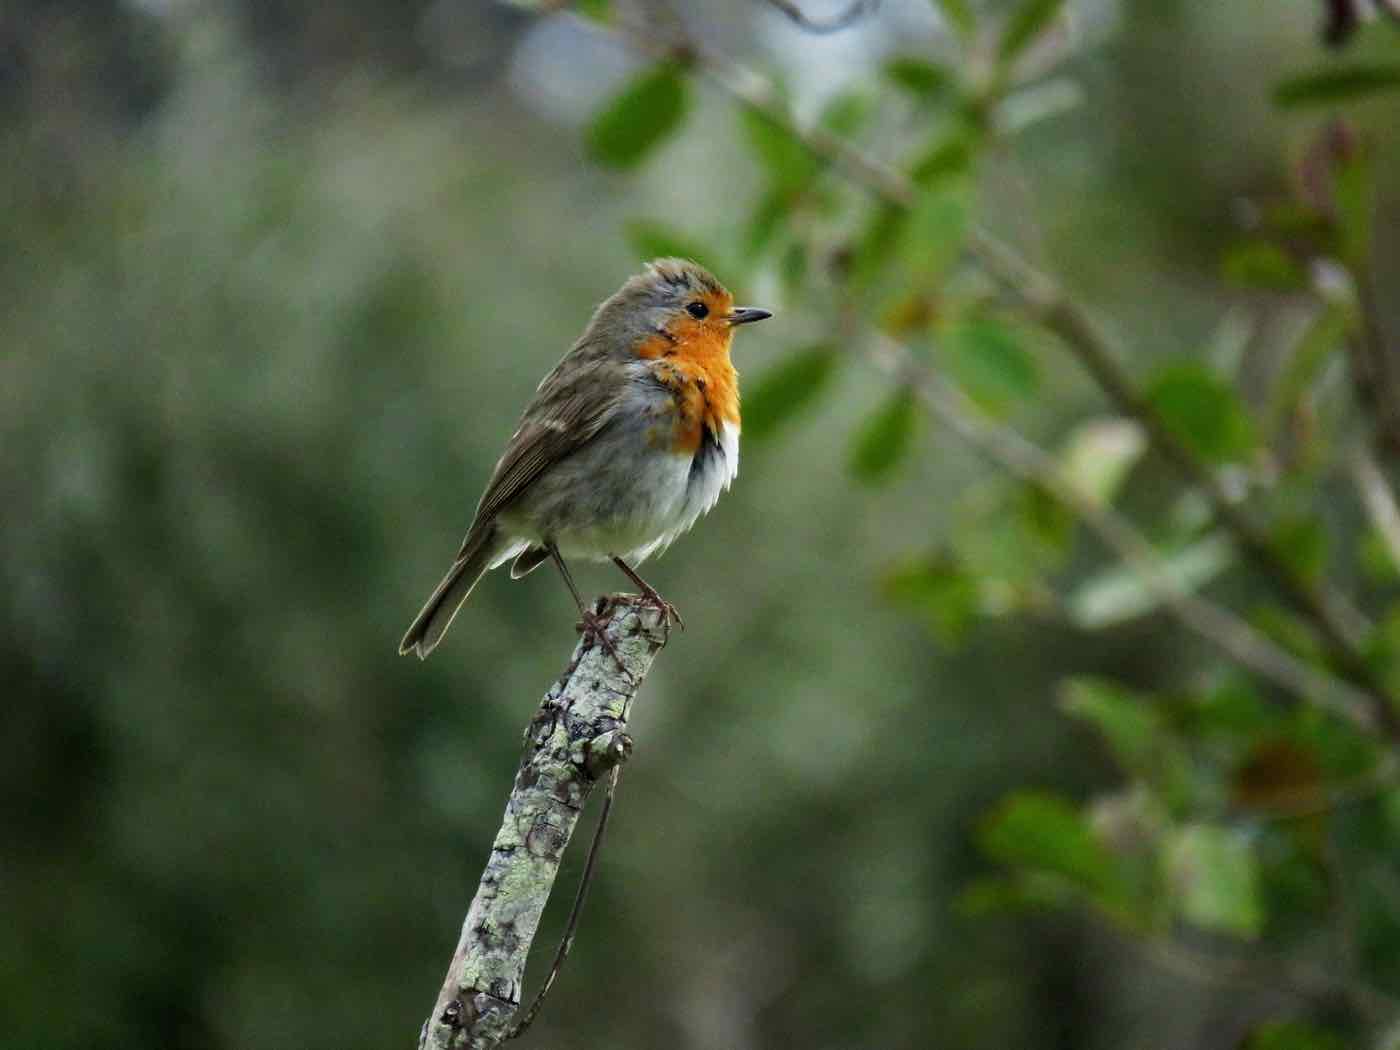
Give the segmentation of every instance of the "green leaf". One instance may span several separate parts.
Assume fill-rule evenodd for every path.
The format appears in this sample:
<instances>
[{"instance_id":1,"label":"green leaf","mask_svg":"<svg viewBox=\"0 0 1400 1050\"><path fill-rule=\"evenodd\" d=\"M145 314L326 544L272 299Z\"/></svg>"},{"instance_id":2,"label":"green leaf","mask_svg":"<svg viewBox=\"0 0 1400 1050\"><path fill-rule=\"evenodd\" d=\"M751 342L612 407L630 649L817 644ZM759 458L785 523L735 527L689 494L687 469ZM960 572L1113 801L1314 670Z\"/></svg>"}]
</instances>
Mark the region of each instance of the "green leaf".
<instances>
[{"instance_id":1,"label":"green leaf","mask_svg":"<svg viewBox=\"0 0 1400 1050\"><path fill-rule=\"evenodd\" d=\"M939 137L914 162L910 170L910 178L923 189L932 190L948 179L964 175L969 171L973 157L972 141L965 132L959 131L952 134Z\"/></svg>"},{"instance_id":2,"label":"green leaf","mask_svg":"<svg viewBox=\"0 0 1400 1050\"><path fill-rule=\"evenodd\" d=\"M1036 592L1044 587L1044 576L1064 564L1073 534L1074 518L1065 508L1033 485L1013 484L975 490L956 505L950 540L961 563L976 576L985 596L996 599L996 605L1008 611L1024 599L1036 600Z\"/></svg>"},{"instance_id":3,"label":"green leaf","mask_svg":"<svg viewBox=\"0 0 1400 1050\"><path fill-rule=\"evenodd\" d=\"M958 911L971 918L984 918L992 915L1068 908L1082 900L1082 891L1060 877L1039 872L1019 872L1015 877L985 878L974 881L957 898Z\"/></svg>"},{"instance_id":4,"label":"green leaf","mask_svg":"<svg viewBox=\"0 0 1400 1050\"><path fill-rule=\"evenodd\" d=\"M1127 773L1144 781L1152 788L1153 798L1173 812L1188 812L1198 791L1184 744L1171 730L1160 708L1151 698L1134 694L1107 680L1082 677L1069 680L1062 688L1060 706L1067 714L1085 721L1099 731L1115 758Z\"/></svg>"},{"instance_id":5,"label":"green leaf","mask_svg":"<svg viewBox=\"0 0 1400 1050\"><path fill-rule=\"evenodd\" d=\"M1135 695L1107 680L1085 677L1069 679L1062 688L1060 706L1065 713L1088 722L1101 733L1121 765L1130 773L1139 773L1154 767L1166 729L1161 715L1148 699Z\"/></svg>"},{"instance_id":6,"label":"green leaf","mask_svg":"<svg viewBox=\"0 0 1400 1050\"><path fill-rule=\"evenodd\" d=\"M1325 651L1308 622L1290 610L1276 605L1262 604L1253 610L1249 618L1250 623L1274 642L1306 662L1322 667L1325 663Z\"/></svg>"},{"instance_id":7,"label":"green leaf","mask_svg":"<svg viewBox=\"0 0 1400 1050\"><path fill-rule=\"evenodd\" d=\"M1028 483L1018 487L1013 506L1014 517L1023 531L1022 545L1028 548L1032 558L1046 571L1060 567L1067 558L1076 523L1073 512L1040 486Z\"/></svg>"},{"instance_id":8,"label":"green leaf","mask_svg":"<svg viewBox=\"0 0 1400 1050\"><path fill-rule=\"evenodd\" d=\"M818 345L794 353L758 377L754 390L743 399L743 429L745 437L752 440L763 440L814 402L829 384L834 373L838 358L837 351L826 345Z\"/></svg>"},{"instance_id":9,"label":"green leaf","mask_svg":"<svg viewBox=\"0 0 1400 1050\"><path fill-rule=\"evenodd\" d=\"M1376 527L1369 527L1363 535L1357 554L1357 564L1366 580L1374 585L1391 587L1400 581L1400 557L1396 556L1385 536Z\"/></svg>"},{"instance_id":10,"label":"green leaf","mask_svg":"<svg viewBox=\"0 0 1400 1050\"><path fill-rule=\"evenodd\" d=\"M1111 907L1121 906L1126 896L1125 884L1113 858L1098 840L1081 812L1066 799L1043 793L1026 792L1011 795L995 809L981 829L980 844L988 855L1005 864L1051 872L1068 880L1097 901Z\"/></svg>"},{"instance_id":11,"label":"green leaf","mask_svg":"<svg viewBox=\"0 0 1400 1050\"><path fill-rule=\"evenodd\" d=\"M1316 242L1325 239L1329 222L1328 216L1312 203L1297 200L1284 200L1264 207L1259 217L1260 226L1266 232L1282 239L1306 239Z\"/></svg>"},{"instance_id":12,"label":"green leaf","mask_svg":"<svg viewBox=\"0 0 1400 1050\"><path fill-rule=\"evenodd\" d=\"M837 94L824 107L818 121L819 125L834 134L843 137L848 137L856 133L868 120L874 110L874 99L865 91L851 90Z\"/></svg>"},{"instance_id":13,"label":"green leaf","mask_svg":"<svg viewBox=\"0 0 1400 1050\"><path fill-rule=\"evenodd\" d=\"M968 38L974 35L976 30L976 17L969 0L934 0L947 23L964 38Z\"/></svg>"},{"instance_id":14,"label":"green leaf","mask_svg":"<svg viewBox=\"0 0 1400 1050\"><path fill-rule=\"evenodd\" d=\"M885 480L908 452L911 446L917 420L917 407L911 390L902 387L859 429L850 458L850 469L857 479L869 483Z\"/></svg>"},{"instance_id":15,"label":"green leaf","mask_svg":"<svg viewBox=\"0 0 1400 1050\"><path fill-rule=\"evenodd\" d=\"M791 299L796 299L804 285L809 267L809 255L807 243L795 239L784 249L779 260L779 274L785 296Z\"/></svg>"},{"instance_id":16,"label":"green leaf","mask_svg":"<svg viewBox=\"0 0 1400 1050\"><path fill-rule=\"evenodd\" d=\"M1242 1045L1242 1050L1346 1050L1350 1043L1338 1034L1305 1022L1296 1021L1266 1023L1255 1028Z\"/></svg>"},{"instance_id":17,"label":"green leaf","mask_svg":"<svg viewBox=\"0 0 1400 1050\"><path fill-rule=\"evenodd\" d=\"M1276 728L1280 720L1278 709L1268 705L1249 679L1237 674L1204 692L1189 694L1183 713L1183 728L1190 734L1212 742L1251 741L1265 732Z\"/></svg>"},{"instance_id":18,"label":"green leaf","mask_svg":"<svg viewBox=\"0 0 1400 1050\"><path fill-rule=\"evenodd\" d=\"M1365 271L1369 267L1376 203L1376 188L1372 166L1367 158L1362 156L1351 159L1338 167L1335 174L1334 191L1338 215L1338 226L1343 260L1355 271Z\"/></svg>"},{"instance_id":19,"label":"green leaf","mask_svg":"<svg viewBox=\"0 0 1400 1050\"><path fill-rule=\"evenodd\" d=\"M596 115L586 131L585 139L588 152L598 163L619 169L633 167L679 127L689 107L688 83L680 66L671 62L662 62L635 78Z\"/></svg>"},{"instance_id":20,"label":"green leaf","mask_svg":"<svg viewBox=\"0 0 1400 1050\"><path fill-rule=\"evenodd\" d=\"M1008 64L1016 59L1046 28L1059 13L1064 4L1064 0L1022 0L1021 4L1011 16L1002 34L999 46L999 58L1003 64Z\"/></svg>"},{"instance_id":21,"label":"green leaf","mask_svg":"<svg viewBox=\"0 0 1400 1050\"><path fill-rule=\"evenodd\" d=\"M942 348L952 374L969 395L985 407L996 410L1015 400L1032 396L1038 388L1039 376L1034 359L1024 347L1017 330L993 318L974 318L957 323L948 329L942 341Z\"/></svg>"},{"instance_id":22,"label":"green leaf","mask_svg":"<svg viewBox=\"0 0 1400 1050\"><path fill-rule=\"evenodd\" d=\"M890 61L884 66L884 71L889 80L921 102L933 101L945 95L955 85L955 78L947 67L922 59L910 57L900 57Z\"/></svg>"},{"instance_id":23,"label":"green leaf","mask_svg":"<svg viewBox=\"0 0 1400 1050\"><path fill-rule=\"evenodd\" d=\"M606 25L611 19L611 0L576 0L573 7L576 12L584 17Z\"/></svg>"},{"instance_id":24,"label":"green leaf","mask_svg":"<svg viewBox=\"0 0 1400 1050\"><path fill-rule=\"evenodd\" d=\"M1088 421L1077 426L1068 437L1060 454L1060 472L1063 478L1096 506L1106 506L1111 504L1123 482L1146 451L1148 443L1143 427L1134 420L1123 418L1106 418Z\"/></svg>"},{"instance_id":25,"label":"green leaf","mask_svg":"<svg viewBox=\"0 0 1400 1050\"><path fill-rule=\"evenodd\" d=\"M1343 346L1351 325L1351 309L1333 302L1319 312L1306 328L1288 356L1287 363L1273 389L1268 410L1268 424L1272 433L1277 434L1300 404L1309 390L1315 386L1329 361Z\"/></svg>"},{"instance_id":26,"label":"green leaf","mask_svg":"<svg viewBox=\"0 0 1400 1050\"><path fill-rule=\"evenodd\" d=\"M1099 630L1146 615L1160 606L1164 599L1128 566L1117 566L1085 580L1069 597L1066 604L1072 622L1086 630ZM1224 536L1217 534L1205 538L1164 559L1162 566L1164 574L1175 582L1181 590L1188 593L1203 586L1230 566L1235 560L1233 547Z\"/></svg>"},{"instance_id":27,"label":"green leaf","mask_svg":"<svg viewBox=\"0 0 1400 1050\"><path fill-rule=\"evenodd\" d=\"M1168 877L1177 911L1187 921L1203 929L1244 938L1255 938L1262 929L1264 918L1257 861L1245 832L1204 824L1186 825L1174 833L1166 851Z\"/></svg>"},{"instance_id":28,"label":"green leaf","mask_svg":"<svg viewBox=\"0 0 1400 1050\"><path fill-rule=\"evenodd\" d=\"M1280 247L1270 241L1250 240L1231 246L1222 262L1222 275L1227 282L1242 287L1281 291L1295 291L1307 287L1307 276L1302 266Z\"/></svg>"},{"instance_id":29,"label":"green leaf","mask_svg":"<svg viewBox=\"0 0 1400 1050\"><path fill-rule=\"evenodd\" d=\"M758 161L767 173L772 187L786 191L790 194L803 189L820 170L820 164L802 142L784 125L760 111L746 107L740 109L739 114L745 136Z\"/></svg>"},{"instance_id":30,"label":"green leaf","mask_svg":"<svg viewBox=\"0 0 1400 1050\"><path fill-rule=\"evenodd\" d=\"M751 252L761 252L770 245L792 209L793 201L792 195L781 189L770 189L762 195L749 221L745 236L746 244Z\"/></svg>"},{"instance_id":31,"label":"green leaf","mask_svg":"<svg viewBox=\"0 0 1400 1050\"><path fill-rule=\"evenodd\" d=\"M721 272L726 269L711 250L687 234L661 222L643 219L628 221L624 229L629 244L642 261L665 257L678 257L692 260L715 272Z\"/></svg>"},{"instance_id":32,"label":"green leaf","mask_svg":"<svg viewBox=\"0 0 1400 1050\"><path fill-rule=\"evenodd\" d=\"M1316 581L1321 577L1327 561L1328 535L1321 522L1314 516L1297 515L1284 518L1273 527L1274 548L1298 574L1307 580Z\"/></svg>"},{"instance_id":33,"label":"green leaf","mask_svg":"<svg viewBox=\"0 0 1400 1050\"><path fill-rule=\"evenodd\" d=\"M910 277L917 282L937 283L959 258L969 223L969 205L966 187L960 185L923 192L907 216L900 243L900 256Z\"/></svg>"},{"instance_id":34,"label":"green leaf","mask_svg":"<svg viewBox=\"0 0 1400 1050\"><path fill-rule=\"evenodd\" d=\"M1400 88L1400 64L1375 64L1325 68L1290 78L1280 83L1274 91L1274 103L1285 108L1297 108L1311 106L1328 106L1360 99L1382 92Z\"/></svg>"},{"instance_id":35,"label":"green leaf","mask_svg":"<svg viewBox=\"0 0 1400 1050\"><path fill-rule=\"evenodd\" d=\"M976 579L952 558L941 553L925 561L899 569L887 575L883 582L883 591L888 599L907 608L922 619L933 635L946 644L953 645L960 641L979 614L979 593Z\"/></svg>"},{"instance_id":36,"label":"green leaf","mask_svg":"<svg viewBox=\"0 0 1400 1050\"><path fill-rule=\"evenodd\" d=\"M1212 371L1198 364L1187 363L1170 366L1160 372L1147 389L1146 396L1171 431L1193 452L1212 463L1218 463L1240 458L1254 447L1253 426L1244 406L1234 391Z\"/></svg>"},{"instance_id":37,"label":"green leaf","mask_svg":"<svg viewBox=\"0 0 1400 1050\"><path fill-rule=\"evenodd\" d=\"M1292 715L1287 728L1291 742L1305 749L1318 761L1325 778L1336 781L1348 780L1375 772L1387 759L1384 745L1379 746L1374 735L1342 717L1317 707L1299 707ZM1386 624L1392 631L1397 624Z\"/></svg>"},{"instance_id":38,"label":"green leaf","mask_svg":"<svg viewBox=\"0 0 1400 1050\"><path fill-rule=\"evenodd\" d=\"M881 203L874 209L860 234L856 243L851 266L851 280L855 288L862 290L870 289L891 260L895 250L907 225L908 213L905 209L889 203Z\"/></svg>"}]
</instances>

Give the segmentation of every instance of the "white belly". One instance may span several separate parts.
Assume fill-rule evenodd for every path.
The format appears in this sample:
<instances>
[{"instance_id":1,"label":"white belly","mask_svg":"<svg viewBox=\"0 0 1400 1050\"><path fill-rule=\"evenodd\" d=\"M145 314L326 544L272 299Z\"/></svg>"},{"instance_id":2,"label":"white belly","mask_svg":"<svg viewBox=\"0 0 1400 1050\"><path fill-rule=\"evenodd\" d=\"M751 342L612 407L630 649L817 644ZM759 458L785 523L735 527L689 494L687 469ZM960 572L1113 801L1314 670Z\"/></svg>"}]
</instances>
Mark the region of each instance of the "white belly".
<instances>
[{"instance_id":1,"label":"white belly","mask_svg":"<svg viewBox=\"0 0 1400 1050\"><path fill-rule=\"evenodd\" d=\"M581 450L537 480L519 506L501 514L499 521L509 537L532 543L555 542L564 556L603 559L616 555L634 563L664 549L714 505L737 474L739 427L725 424L718 440L707 437L694 455L659 453L641 441L600 441ZM637 449L637 454L619 453L619 449ZM580 500L579 492L590 493Z\"/></svg>"}]
</instances>

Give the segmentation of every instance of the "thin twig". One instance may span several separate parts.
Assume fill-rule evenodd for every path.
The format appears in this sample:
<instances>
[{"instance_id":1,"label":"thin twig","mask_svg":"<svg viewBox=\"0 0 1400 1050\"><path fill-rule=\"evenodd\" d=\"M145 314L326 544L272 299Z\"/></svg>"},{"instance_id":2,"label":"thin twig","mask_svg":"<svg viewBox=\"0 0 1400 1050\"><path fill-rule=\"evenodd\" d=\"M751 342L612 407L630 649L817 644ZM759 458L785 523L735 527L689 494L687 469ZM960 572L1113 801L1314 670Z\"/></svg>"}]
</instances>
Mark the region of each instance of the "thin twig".
<instances>
[{"instance_id":1,"label":"thin twig","mask_svg":"<svg viewBox=\"0 0 1400 1050\"><path fill-rule=\"evenodd\" d=\"M1302 662L1229 611L1189 591L1166 568L1153 546L1127 518L1078 489L1062 472L1054 458L1014 430L991 420L973 406L962 392L922 364L902 344L878 334L872 358L890 377L910 384L933 416L999 465L1063 503L1121 559L1180 622L1227 653L1233 659L1297 697L1330 708L1365 729L1374 730L1377 722L1368 696L1351 685Z\"/></svg>"},{"instance_id":2,"label":"thin twig","mask_svg":"<svg viewBox=\"0 0 1400 1050\"><path fill-rule=\"evenodd\" d=\"M504 1040L514 1039L523 1034L535 1020L560 971L573 946L579 921L613 805L622 767L618 765L612 769L602 807L582 872L578 889L549 973L534 999L521 1018L504 1036Z\"/></svg>"},{"instance_id":3,"label":"thin twig","mask_svg":"<svg viewBox=\"0 0 1400 1050\"><path fill-rule=\"evenodd\" d=\"M1338 975L1325 968L1274 956L1236 957L1201 951L1170 938L1159 937L1132 940L1149 959L1164 969L1192 982L1220 987L1252 987L1268 991L1283 990L1310 999L1339 995L1372 1019L1393 1018L1400 1009L1400 999L1358 978ZM1117 939L1122 939L1121 931L1104 926Z\"/></svg>"},{"instance_id":4,"label":"thin twig","mask_svg":"<svg viewBox=\"0 0 1400 1050\"><path fill-rule=\"evenodd\" d=\"M1360 621L1342 597L1304 578L1280 555L1267 533L1236 503L1210 467L1198 459L1134 385L1108 341L1082 307L1069 298L1053 280L984 228L973 228L968 248L986 272L1022 301L1038 321L1056 334L1119 410L1141 422L1153 443L1184 479L1203 490L1218 520L1232 533L1239 546L1290 603L1312 623L1337 671L1369 697L1373 724L1400 743L1400 716L1387 689L1360 653ZM638 28L618 22L616 29L637 49L649 54L685 53L696 69L734 98L784 128L814 154L887 203L908 209L917 199L917 188L907 176L819 125L800 127L768 79L693 41L662 41Z\"/></svg>"},{"instance_id":5,"label":"thin twig","mask_svg":"<svg viewBox=\"0 0 1400 1050\"><path fill-rule=\"evenodd\" d=\"M808 15L792 0L766 0L767 3L805 31L815 34L827 34L836 32L847 28L868 12L872 12L878 6L879 0L854 0L846 10L826 19L815 19Z\"/></svg>"}]
</instances>

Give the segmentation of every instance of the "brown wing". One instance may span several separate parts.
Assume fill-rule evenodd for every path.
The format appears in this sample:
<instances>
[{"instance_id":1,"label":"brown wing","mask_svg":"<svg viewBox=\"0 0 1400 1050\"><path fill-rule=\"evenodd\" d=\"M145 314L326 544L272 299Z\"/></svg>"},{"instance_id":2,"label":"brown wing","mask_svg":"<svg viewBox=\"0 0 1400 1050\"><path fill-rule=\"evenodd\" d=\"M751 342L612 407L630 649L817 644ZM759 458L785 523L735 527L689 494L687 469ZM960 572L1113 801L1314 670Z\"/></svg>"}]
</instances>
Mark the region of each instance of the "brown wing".
<instances>
[{"instance_id":1,"label":"brown wing","mask_svg":"<svg viewBox=\"0 0 1400 1050\"><path fill-rule=\"evenodd\" d=\"M523 493L547 469L591 441L610 422L620 403L625 380L614 373L615 365L605 361L581 363L566 360L542 382L499 461L478 506L474 522L462 549L470 545L472 536Z\"/></svg>"}]
</instances>

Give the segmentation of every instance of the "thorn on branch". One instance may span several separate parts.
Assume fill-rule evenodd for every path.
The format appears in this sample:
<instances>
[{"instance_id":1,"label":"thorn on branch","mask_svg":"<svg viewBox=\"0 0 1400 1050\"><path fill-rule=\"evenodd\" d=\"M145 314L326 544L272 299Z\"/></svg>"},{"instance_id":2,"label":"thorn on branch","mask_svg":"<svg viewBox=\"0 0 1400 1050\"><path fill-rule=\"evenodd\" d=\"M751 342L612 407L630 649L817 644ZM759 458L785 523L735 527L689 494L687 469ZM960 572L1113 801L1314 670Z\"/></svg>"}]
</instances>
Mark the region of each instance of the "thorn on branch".
<instances>
[{"instance_id":1,"label":"thorn on branch","mask_svg":"<svg viewBox=\"0 0 1400 1050\"><path fill-rule=\"evenodd\" d=\"M794 0L765 0L769 5L777 10L798 26L805 31L816 34L827 34L837 32L849 27L866 14L874 11L878 6L879 0L854 0L846 10L828 19L815 19L803 12Z\"/></svg>"}]
</instances>

